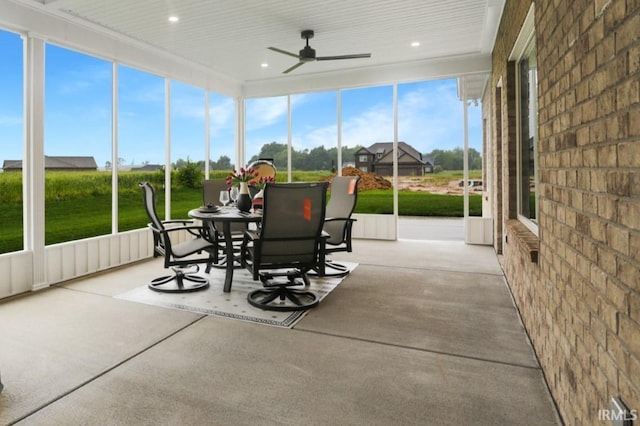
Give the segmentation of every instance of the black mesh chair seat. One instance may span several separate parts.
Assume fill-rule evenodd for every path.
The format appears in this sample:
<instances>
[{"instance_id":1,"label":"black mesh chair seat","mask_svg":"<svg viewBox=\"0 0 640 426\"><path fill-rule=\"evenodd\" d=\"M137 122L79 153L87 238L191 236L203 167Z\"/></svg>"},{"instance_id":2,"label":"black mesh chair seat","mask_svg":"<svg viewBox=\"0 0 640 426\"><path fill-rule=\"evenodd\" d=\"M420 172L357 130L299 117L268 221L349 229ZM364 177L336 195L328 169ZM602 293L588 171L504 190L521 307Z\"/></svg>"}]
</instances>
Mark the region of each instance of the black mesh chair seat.
<instances>
[{"instance_id":1,"label":"black mesh chair seat","mask_svg":"<svg viewBox=\"0 0 640 426\"><path fill-rule=\"evenodd\" d=\"M324 243L326 236L322 233L326 203L326 191L328 183L313 183L267 184L265 188L262 224L258 230L245 231L241 254L242 263L252 274L254 280L260 280L264 287L248 294L248 303L261 309L285 311L306 309L315 306L318 302L317 296L308 290L290 288L296 286L309 285L308 271L314 268L320 268L324 263ZM286 276L286 280L275 280Z\"/></svg>"},{"instance_id":2,"label":"black mesh chair seat","mask_svg":"<svg viewBox=\"0 0 640 426\"><path fill-rule=\"evenodd\" d=\"M154 245L154 257L164 256L164 267L173 269L174 274L153 279L148 285L151 290L162 292L191 292L206 289L209 285L208 279L195 274L200 270L198 264L203 263L209 264L213 262L213 256L216 251L215 244L210 241L207 230L190 220L160 220L155 207L156 201L155 189L147 182L139 184L142 191L144 204L147 215L151 222L147 225L153 231ZM178 233L189 233L190 239L179 243L174 243L173 239L178 240Z\"/></svg>"}]
</instances>

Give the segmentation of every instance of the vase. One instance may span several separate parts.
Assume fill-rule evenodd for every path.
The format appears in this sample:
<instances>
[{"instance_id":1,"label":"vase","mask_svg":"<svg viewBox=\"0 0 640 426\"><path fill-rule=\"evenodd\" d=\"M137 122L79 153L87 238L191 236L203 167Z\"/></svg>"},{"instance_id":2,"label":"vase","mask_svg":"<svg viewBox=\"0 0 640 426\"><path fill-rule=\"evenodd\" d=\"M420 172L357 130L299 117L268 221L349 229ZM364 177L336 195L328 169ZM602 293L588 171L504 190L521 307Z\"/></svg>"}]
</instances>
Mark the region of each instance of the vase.
<instances>
[{"instance_id":1,"label":"vase","mask_svg":"<svg viewBox=\"0 0 640 426\"><path fill-rule=\"evenodd\" d=\"M239 211L245 212L249 212L252 205L252 201L249 193L248 186L247 182L240 182L239 193L237 200L237 207Z\"/></svg>"}]
</instances>

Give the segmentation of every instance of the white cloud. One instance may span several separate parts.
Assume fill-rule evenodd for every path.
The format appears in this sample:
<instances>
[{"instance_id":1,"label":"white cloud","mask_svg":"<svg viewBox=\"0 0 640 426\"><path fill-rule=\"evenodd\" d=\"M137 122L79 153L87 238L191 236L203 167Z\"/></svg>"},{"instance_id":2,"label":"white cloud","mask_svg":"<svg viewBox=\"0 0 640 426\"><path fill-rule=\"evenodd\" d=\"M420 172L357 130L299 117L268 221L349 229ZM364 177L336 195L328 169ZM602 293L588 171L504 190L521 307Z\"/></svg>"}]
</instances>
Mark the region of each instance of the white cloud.
<instances>
[{"instance_id":1,"label":"white cloud","mask_svg":"<svg viewBox=\"0 0 640 426\"><path fill-rule=\"evenodd\" d=\"M352 147L357 145L361 145L366 147L376 142L390 141L393 140L393 114L390 105L375 105L359 114L351 117L343 118L342 131L342 145Z\"/></svg>"},{"instance_id":2,"label":"white cloud","mask_svg":"<svg viewBox=\"0 0 640 426\"><path fill-rule=\"evenodd\" d=\"M235 126L235 103L234 99L227 97L219 101L211 102L213 104L210 108L210 124L213 129L233 129Z\"/></svg>"},{"instance_id":3,"label":"white cloud","mask_svg":"<svg viewBox=\"0 0 640 426\"><path fill-rule=\"evenodd\" d=\"M284 121L286 127L286 119L288 110L286 97L271 97L269 98L248 99L246 103L246 127L247 131L255 131L274 124L280 121Z\"/></svg>"}]
</instances>

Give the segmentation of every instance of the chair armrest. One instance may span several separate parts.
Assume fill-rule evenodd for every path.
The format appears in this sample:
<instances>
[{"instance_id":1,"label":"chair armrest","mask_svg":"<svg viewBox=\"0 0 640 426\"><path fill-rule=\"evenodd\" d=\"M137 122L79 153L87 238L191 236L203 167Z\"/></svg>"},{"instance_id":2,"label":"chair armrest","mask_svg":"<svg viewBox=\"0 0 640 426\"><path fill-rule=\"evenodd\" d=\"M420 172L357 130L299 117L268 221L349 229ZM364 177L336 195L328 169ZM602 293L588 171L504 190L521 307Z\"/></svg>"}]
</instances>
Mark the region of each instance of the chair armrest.
<instances>
[{"instance_id":1,"label":"chair armrest","mask_svg":"<svg viewBox=\"0 0 640 426\"><path fill-rule=\"evenodd\" d=\"M195 223L195 221L191 219L172 219L170 220L162 220L162 223L165 224L181 223L185 225Z\"/></svg>"},{"instance_id":2,"label":"chair armrest","mask_svg":"<svg viewBox=\"0 0 640 426\"><path fill-rule=\"evenodd\" d=\"M195 225L195 221L194 220L186 219L172 219L170 220L164 220L162 221L163 225L168 225L168 228L172 228L177 227L174 225L180 225L182 226ZM195 236L198 236L199 234L190 229L186 230L191 234Z\"/></svg>"},{"instance_id":3,"label":"chair armrest","mask_svg":"<svg viewBox=\"0 0 640 426\"><path fill-rule=\"evenodd\" d=\"M194 235L199 236L204 236L208 234L203 226L196 225L173 227L167 228L163 230L158 229L151 223L147 225L151 228L153 232L161 234L168 234L171 232L182 231L186 231Z\"/></svg>"},{"instance_id":4,"label":"chair armrest","mask_svg":"<svg viewBox=\"0 0 640 426\"><path fill-rule=\"evenodd\" d=\"M345 221L354 222L358 220L350 217L327 217L326 219L325 217L325 222L338 221Z\"/></svg>"},{"instance_id":5,"label":"chair armrest","mask_svg":"<svg viewBox=\"0 0 640 426\"><path fill-rule=\"evenodd\" d=\"M244 233L244 241L252 241L259 240L260 238L260 233L256 230L246 230Z\"/></svg>"}]
</instances>

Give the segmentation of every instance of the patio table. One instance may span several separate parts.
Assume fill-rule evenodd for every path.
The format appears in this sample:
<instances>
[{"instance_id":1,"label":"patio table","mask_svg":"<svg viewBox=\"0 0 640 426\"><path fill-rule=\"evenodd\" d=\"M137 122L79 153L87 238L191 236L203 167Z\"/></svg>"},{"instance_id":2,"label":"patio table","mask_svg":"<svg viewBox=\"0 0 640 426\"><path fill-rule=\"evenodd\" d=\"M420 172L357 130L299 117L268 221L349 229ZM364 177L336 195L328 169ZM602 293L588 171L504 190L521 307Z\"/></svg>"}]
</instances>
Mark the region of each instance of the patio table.
<instances>
[{"instance_id":1,"label":"patio table","mask_svg":"<svg viewBox=\"0 0 640 426\"><path fill-rule=\"evenodd\" d=\"M223 292L230 292L234 273L234 251L231 228L231 223L259 223L262 219L262 215L254 213L244 213L233 207L224 207L215 212L209 212L199 209L193 209L188 212L188 217L199 220L211 228L211 232L216 232L213 223L215 222L223 224L223 233L225 240L225 249L226 259L225 278Z\"/></svg>"}]
</instances>

